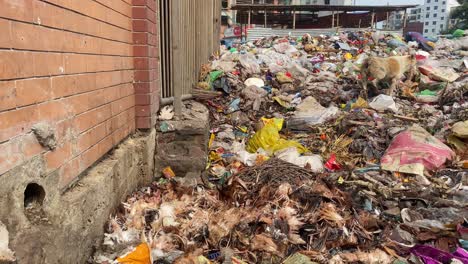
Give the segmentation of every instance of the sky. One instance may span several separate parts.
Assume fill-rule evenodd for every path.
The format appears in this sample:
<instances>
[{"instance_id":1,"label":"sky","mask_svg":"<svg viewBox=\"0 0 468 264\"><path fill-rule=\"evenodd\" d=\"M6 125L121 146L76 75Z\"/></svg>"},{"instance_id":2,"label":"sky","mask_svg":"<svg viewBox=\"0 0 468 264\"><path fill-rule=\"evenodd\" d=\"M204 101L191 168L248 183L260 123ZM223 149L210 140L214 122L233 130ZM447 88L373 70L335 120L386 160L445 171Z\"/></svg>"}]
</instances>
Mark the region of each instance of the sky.
<instances>
[{"instance_id":1,"label":"sky","mask_svg":"<svg viewBox=\"0 0 468 264\"><path fill-rule=\"evenodd\" d=\"M390 5L404 5L419 4L423 4L423 1L421 0L354 0L356 1L356 5L387 5L387 3Z\"/></svg>"}]
</instances>

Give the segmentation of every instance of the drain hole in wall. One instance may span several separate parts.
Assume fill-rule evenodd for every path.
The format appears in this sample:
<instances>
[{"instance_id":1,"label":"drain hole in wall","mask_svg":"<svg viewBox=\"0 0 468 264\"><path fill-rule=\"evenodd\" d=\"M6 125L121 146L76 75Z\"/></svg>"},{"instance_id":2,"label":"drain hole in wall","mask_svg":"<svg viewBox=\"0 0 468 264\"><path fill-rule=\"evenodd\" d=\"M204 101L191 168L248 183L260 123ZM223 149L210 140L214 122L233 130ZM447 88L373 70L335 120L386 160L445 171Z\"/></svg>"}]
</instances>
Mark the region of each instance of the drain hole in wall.
<instances>
[{"instance_id":1,"label":"drain hole in wall","mask_svg":"<svg viewBox=\"0 0 468 264\"><path fill-rule=\"evenodd\" d=\"M45 196L45 191L43 187L38 184L34 183L29 183L31 184L28 184L24 192L24 206L25 208L29 207L33 207L42 206Z\"/></svg>"},{"instance_id":2,"label":"drain hole in wall","mask_svg":"<svg viewBox=\"0 0 468 264\"><path fill-rule=\"evenodd\" d=\"M49 222L44 212L42 207L46 194L44 188L38 184L34 183L29 183L24 192L24 204L25 214L29 221L33 224L37 224Z\"/></svg>"}]
</instances>

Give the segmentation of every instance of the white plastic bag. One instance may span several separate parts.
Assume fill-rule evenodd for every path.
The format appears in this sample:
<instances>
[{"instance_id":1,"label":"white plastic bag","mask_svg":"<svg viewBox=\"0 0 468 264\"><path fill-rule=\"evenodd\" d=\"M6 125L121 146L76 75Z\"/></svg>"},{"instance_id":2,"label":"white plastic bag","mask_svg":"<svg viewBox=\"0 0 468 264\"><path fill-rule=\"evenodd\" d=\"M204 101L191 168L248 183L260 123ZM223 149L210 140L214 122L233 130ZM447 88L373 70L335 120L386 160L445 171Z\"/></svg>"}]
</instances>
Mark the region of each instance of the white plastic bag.
<instances>
[{"instance_id":1,"label":"white plastic bag","mask_svg":"<svg viewBox=\"0 0 468 264\"><path fill-rule=\"evenodd\" d=\"M260 88L264 86L265 86L265 84L263 80L259 78L250 78L248 79L244 82L244 83L246 87L252 86L256 86L256 87Z\"/></svg>"},{"instance_id":2,"label":"white plastic bag","mask_svg":"<svg viewBox=\"0 0 468 264\"><path fill-rule=\"evenodd\" d=\"M397 112L398 110L397 106L395 102L391 96L380 94L380 95L374 98L369 104L370 107L375 110L379 111L392 110L393 112Z\"/></svg>"},{"instance_id":3,"label":"white plastic bag","mask_svg":"<svg viewBox=\"0 0 468 264\"><path fill-rule=\"evenodd\" d=\"M258 62L256 60L254 55L250 53L246 53L248 54L243 54L239 56L239 60L241 64L245 70L248 74L257 74L261 72L260 66Z\"/></svg>"},{"instance_id":4,"label":"white plastic bag","mask_svg":"<svg viewBox=\"0 0 468 264\"><path fill-rule=\"evenodd\" d=\"M320 155L302 156L300 154L297 149L298 148L290 147L292 148L287 148L276 152L275 155L278 158L282 160L296 165L302 167L308 168L317 173L323 172L324 168L322 159Z\"/></svg>"},{"instance_id":5,"label":"white plastic bag","mask_svg":"<svg viewBox=\"0 0 468 264\"><path fill-rule=\"evenodd\" d=\"M293 117L289 120L288 125L290 128L302 130L307 128L307 126L315 125L324 123L332 119L339 113L339 109L337 107L333 106L326 108L322 106L318 103L314 97L308 97L302 101L302 103L297 106Z\"/></svg>"}]
</instances>

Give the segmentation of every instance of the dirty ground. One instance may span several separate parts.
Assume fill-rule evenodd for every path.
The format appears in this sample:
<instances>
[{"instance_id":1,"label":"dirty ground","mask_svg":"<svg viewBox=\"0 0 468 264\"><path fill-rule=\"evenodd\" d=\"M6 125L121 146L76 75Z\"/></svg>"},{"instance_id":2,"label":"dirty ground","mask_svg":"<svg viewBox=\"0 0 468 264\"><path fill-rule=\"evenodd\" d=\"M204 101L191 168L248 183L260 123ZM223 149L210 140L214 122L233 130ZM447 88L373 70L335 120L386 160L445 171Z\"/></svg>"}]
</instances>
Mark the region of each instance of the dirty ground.
<instances>
[{"instance_id":1,"label":"dirty ground","mask_svg":"<svg viewBox=\"0 0 468 264\"><path fill-rule=\"evenodd\" d=\"M343 33L314 37L308 35L298 38L272 37L238 45L214 55L210 63L202 66L199 82L193 92L195 99L208 107L211 117L211 132L206 171L200 174L198 184L191 186L180 183L172 168L164 168L158 181L137 191L123 203L116 214L111 216L102 246L90 261L98 263L468 263L468 121L468 60L466 54L468 38L440 39L431 50L415 41L406 42L402 36L384 34L377 32ZM371 63L373 57L387 58L391 56L407 56L397 60L404 76L396 76L393 68ZM365 75L369 93L362 90L364 67L377 67L367 72L383 72L383 77ZM166 108L160 114L161 123L173 118L171 110ZM387 93L393 82L397 86L392 96ZM414 77L408 74L410 67L414 67Z\"/></svg>"}]
</instances>

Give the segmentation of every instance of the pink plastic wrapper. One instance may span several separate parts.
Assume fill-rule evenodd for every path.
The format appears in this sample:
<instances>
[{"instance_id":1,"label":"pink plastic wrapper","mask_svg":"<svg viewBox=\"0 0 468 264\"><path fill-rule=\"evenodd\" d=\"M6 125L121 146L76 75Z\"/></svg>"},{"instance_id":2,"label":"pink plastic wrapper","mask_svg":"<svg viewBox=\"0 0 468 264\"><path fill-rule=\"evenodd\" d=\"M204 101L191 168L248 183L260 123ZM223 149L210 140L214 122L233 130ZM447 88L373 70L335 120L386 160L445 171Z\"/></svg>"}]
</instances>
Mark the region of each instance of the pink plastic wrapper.
<instances>
[{"instance_id":1,"label":"pink plastic wrapper","mask_svg":"<svg viewBox=\"0 0 468 264\"><path fill-rule=\"evenodd\" d=\"M395 137L387 150L381 160L381 166L383 170L394 171L405 173L415 174L424 176L424 170L435 170L443 166L446 161L451 159L456 155L450 148L434 137L425 130L419 126L415 125L402 132Z\"/></svg>"},{"instance_id":2,"label":"pink plastic wrapper","mask_svg":"<svg viewBox=\"0 0 468 264\"><path fill-rule=\"evenodd\" d=\"M454 259L458 260L464 264L468 264L468 252L461 248L459 248L453 253L448 253L430 246L422 245L416 245L410 250L412 254L418 257L426 264L448 264L452 262L451 260Z\"/></svg>"}]
</instances>

